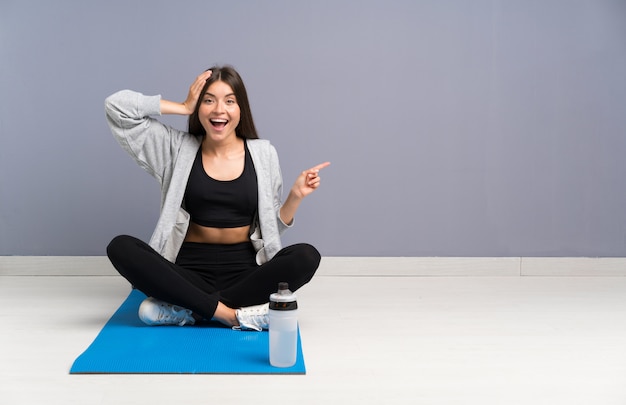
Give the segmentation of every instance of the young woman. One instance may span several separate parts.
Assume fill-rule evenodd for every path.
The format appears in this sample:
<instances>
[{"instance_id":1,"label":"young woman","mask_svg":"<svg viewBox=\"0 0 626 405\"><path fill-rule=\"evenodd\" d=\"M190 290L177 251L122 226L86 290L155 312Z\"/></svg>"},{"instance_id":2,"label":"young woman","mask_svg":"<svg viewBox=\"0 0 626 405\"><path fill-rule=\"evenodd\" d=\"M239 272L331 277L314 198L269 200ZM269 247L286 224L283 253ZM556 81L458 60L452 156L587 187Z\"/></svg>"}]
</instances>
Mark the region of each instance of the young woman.
<instances>
[{"instance_id":1,"label":"young woman","mask_svg":"<svg viewBox=\"0 0 626 405\"><path fill-rule=\"evenodd\" d=\"M149 296L139 307L139 317L149 325L185 325L212 318L235 329L267 329L268 298L280 282L287 282L294 291L311 280L320 262L320 253L312 245L300 244L282 248L280 234L291 226L300 202L320 186L319 171L330 164L323 163L300 173L283 204L282 199L282 178L276 151L269 141L258 139L243 82L239 74L230 66L212 68L199 75L190 87L186 101L179 103L126 90L114 94L105 101L107 119L114 136L125 150L160 183L162 193L160 217L149 244L130 236L118 236L107 246L107 254L114 267L135 287ZM189 115L188 132L179 131L152 118L162 114Z\"/></svg>"}]
</instances>

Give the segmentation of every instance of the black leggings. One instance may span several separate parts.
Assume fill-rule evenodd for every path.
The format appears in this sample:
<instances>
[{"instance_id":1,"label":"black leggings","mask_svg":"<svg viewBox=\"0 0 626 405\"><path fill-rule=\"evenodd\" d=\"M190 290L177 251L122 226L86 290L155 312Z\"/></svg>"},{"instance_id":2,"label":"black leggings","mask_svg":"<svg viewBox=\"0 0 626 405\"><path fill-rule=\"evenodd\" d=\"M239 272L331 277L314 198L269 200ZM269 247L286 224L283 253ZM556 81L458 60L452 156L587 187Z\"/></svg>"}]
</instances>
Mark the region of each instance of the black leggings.
<instances>
[{"instance_id":1,"label":"black leggings","mask_svg":"<svg viewBox=\"0 0 626 405\"><path fill-rule=\"evenodd\" d=\"M218 245L184 242L175 263L171 263L143 241L130 236L123 235L115 237L107 247L107 254L112 264L133 286L149 296L189 309L208 320L212 318L219 302L233 308L262 304L269 300L269 295L276 291L279 282L288 282L291 290L295 291L311 280L320 263L321 258L319 252L310 244L297 244L282 249L269 261L260 266L256 264L254 247L249 242L230 245Z\"/></svg>"}]
</instances>

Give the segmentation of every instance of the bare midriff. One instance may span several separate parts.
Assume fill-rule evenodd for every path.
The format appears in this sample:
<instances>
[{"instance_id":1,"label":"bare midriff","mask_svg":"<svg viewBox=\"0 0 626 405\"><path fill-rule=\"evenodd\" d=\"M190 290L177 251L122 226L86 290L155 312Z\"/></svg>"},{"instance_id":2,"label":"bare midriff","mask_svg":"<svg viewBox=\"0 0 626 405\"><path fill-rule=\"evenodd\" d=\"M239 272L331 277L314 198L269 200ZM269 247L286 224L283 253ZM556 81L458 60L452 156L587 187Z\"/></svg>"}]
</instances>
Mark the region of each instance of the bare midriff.
<instances>
[{"instance_id":1,"label":"bare midriff","mask_svg":"<svg viewBox=\"0 0 626 405\"><path fill-rule=\"evenodd\" d=\"M185 242L190 242L214 244L235 244L249 241L250 225L246 226L231 228L218 228L202 226L190 221L185 240Z\"/></svg>"}]
</instances>

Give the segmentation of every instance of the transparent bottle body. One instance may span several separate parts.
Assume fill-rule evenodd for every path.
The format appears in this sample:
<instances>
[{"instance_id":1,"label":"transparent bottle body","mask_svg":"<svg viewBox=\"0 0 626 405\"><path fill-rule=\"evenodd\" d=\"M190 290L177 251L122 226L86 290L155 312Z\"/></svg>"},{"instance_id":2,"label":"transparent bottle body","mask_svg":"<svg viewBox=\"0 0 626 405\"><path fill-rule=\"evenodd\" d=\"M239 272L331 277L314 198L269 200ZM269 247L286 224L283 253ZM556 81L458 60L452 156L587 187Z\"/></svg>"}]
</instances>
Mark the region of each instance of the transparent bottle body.
<instances>
[{"instance_id":1,"label":"transparent bottle body","mask_svg":"<svg viewBox=\"0 0 626 405\"><path fill-rule=\"evenodd\" d=\"M282 311L269 309L269 316L270 325L269 330L269 343L270 365L277 367L291 367L296 363L297 353L297 310L290 310Z\"/></svg>"}]
</instances>

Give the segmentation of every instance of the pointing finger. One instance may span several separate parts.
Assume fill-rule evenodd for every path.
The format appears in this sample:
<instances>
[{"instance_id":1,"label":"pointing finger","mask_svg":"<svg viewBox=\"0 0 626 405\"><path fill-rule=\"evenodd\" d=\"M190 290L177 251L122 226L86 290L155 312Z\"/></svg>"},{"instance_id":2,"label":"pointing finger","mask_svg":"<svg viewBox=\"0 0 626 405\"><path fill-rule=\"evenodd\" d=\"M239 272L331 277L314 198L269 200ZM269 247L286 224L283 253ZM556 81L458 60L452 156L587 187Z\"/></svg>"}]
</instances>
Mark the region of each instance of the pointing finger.
<instances>
[{"instance_id":1,"label":"pointing finger","mask_svg":"<svg viewBox=\"0 0 626 405\"><path fill-rule=\"evenodd\" d=\"M330 165L330 162L323 162L325 163L318 164L318 165L311 168L310 170L313 171L318 171L327 167Z\"/></svg>"}]
</instances>

